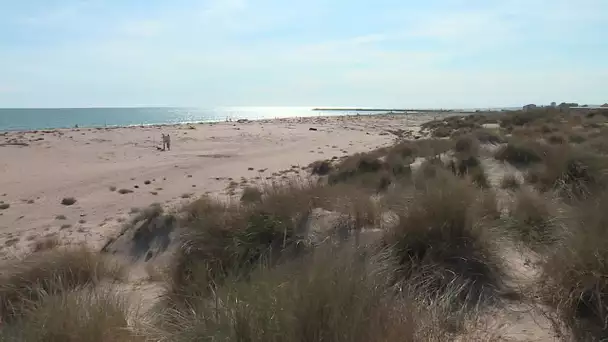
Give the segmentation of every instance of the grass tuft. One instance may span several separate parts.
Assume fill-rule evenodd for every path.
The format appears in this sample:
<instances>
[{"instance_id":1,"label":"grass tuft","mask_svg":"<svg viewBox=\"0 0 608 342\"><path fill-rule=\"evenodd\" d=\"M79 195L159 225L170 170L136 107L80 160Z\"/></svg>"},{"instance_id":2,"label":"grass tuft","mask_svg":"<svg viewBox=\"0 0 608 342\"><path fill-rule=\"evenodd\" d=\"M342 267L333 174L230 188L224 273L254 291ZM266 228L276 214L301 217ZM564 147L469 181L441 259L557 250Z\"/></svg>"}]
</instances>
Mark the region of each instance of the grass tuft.
<instances>
[{"instance_id":1,"label":"grass tuft","mask_svg":"<svg viewBox=\"0 0 608 342\"><path fill-rule=\"evenodd\" d=\"M494 130L486 129L480 129L475 131L475 136L481 143L488 144L500 144L505 142L505 140L503 136L498 132Z\"/></svg>"},{"instance_id":2,"label":"grass tuft","mask_svg":"<svg viewBox=\"0 0 608 342\"><path fill-rule=\"evenodd\" d=\"M216 290L210 299L197 297L187 311L166 311L164 331L165 337L181 341L210 340L253 341L257 342L274 341L332 341L339 342L413 340L425 339L441 340L447 338L448 334L440 330L436 321L426 320L430 315L414 304L407 295L400 295L389 286L387 274L383 273L384 265L377 265L364 261L361 256L349 249L338 250L327 248L306 257L272 268L262 265L251 274L247 281L237 278L229 278L224 285Z\"/></svg>"},{"instance_id":3,"label":"grass tuft","mask_svg":"<svg viewBox=\"0 0 608 342\"><path fill-rule=\"evenodd\" d=\"M122 269L116 265L110 263L98 254L85 249L55 249L34 254L23 260L19 260L4 266L0 276L0 316L5 321L9 321L20 316L41 300L43 295L52 295L64 293L81 287L94 284L105 278L118 278L122 276Z\"/></svg>"},{"instance_id":4,"label":"grass tuft","mask_svg":"<svg viewBox=\"0 0 608 342\"><path fill-rule=\"evenodd\" d=\"M0 332L0 341L48 341L75 342L86 341L97 342L120 341L129 342L144 341L143 337L137 336L128 325L129 309L125 300L116 293L106 290L86 288L75 292L50 294L40 292L38 301L25 311L21 317L3 326Z\"/></svg>"},{"instance_id":5,"label":"grass tuft","mask_svg":"<svg viewBox=\"0 0 608 342\"><path fill-rule=\"evenodd\" d=\"M608 338L608 267L606 260L608 260L608 214L606 210L608 203L608 197L605 193L600 198L579 203L575 211L577 214L561 242L552 249L542 265L543 290L544 298L550 303L554 305L564 321L569 325L577 340L584 341L600 341Z\"/></svg>"},{"instance_id":6,"label":"grass tuft","mask_svg":"<svg viewBox=\"0 0 608 342\"><path fill-rule=\"evenodd\" d=\"M463 154L476 156L479 152L479 141L474 137L470 135L467 135L457 138L454 145L454 151L459 154Z\"/></svg>"},{"instance_id":7,"label":"grass tuft","mask_svg":"<svg viewBox=\"0 0 608 342\"><path fill-rule=\"evenodd\" d=\"M49 250L51 250L59 246L60 244L59 240L56 235L51 237L47 237L39 240L35 242L33 249L34 252L39 252Z\"/></svg>"},{"instance_id":8,"label":"grass tuft","mask_svg":"<svg viewBox=\"0 0 608 342\"><path fill-rule=\"evenodd\" d=\"M608 157L564 145L549 150L544 159L544 164L530 170L527 176L528 181L538 186L541 191L557 190L566 197L577 197L575 198L587 197L595 193L600 193L608 188Z\"/></svg>"},{"instance_id":9,"label":"grass tuft","mask_svg":"<svg viewBox=\"0 0 608 342\"><path fill-rule=\"evenodd\" d=\"M518 141L510 140L506 146L500 148L495 154L495 158L500 161L505 161L517 167L524 167L532 164L542 162L543 150L540 145L541 144L531 141Z\"/></svg>"},{"instance_id":10,"label":"grass tuft","mask_svg":"<svg viewBox=\"0 0 608 342\"><path fill-rule=\"evenodd\" d=\"M393 248L395 256L398 260L401 268L400 276L402 281L424 289L429 296L438 296L453 291L458 292L453 297L455 307L465 305L469 307L488 302L495 298L500 284L500 260L497 256L494 245L489 232L480 227L476 226L477 218L471 207L480 193L467 182L459 179L449 173L439 172L435 177L422 181L407 202L401 212L399 222L385 237L385 243Z\"/></svg>"},{"instance_id":11,"label":"grass tuft","mask_svg":"<svg viewBox=\"0 0 608 342\"><path fill-rule=\"evenodd\" d=\"M520 188L520 183L516 176L511 173L507 173L509 174L505 174L501 182L501 188L503 189L510 190L514 191Z\"/></svg>"},{"instance_id":12,"label":"grass tuft","mask_svg":"<svg viewBox=\"0 0 608 342\"><path fill-rule=\"evenodd\" d=\"M325 160L326 161L317 161L313 163L310 165L312 174L315 175L323 176L329 174L332 169L332 166L330 162Z\"/></svg>"},{"instance_id":13,"label":"grass tuft","mask_svg":"<svg viewBox=\"0 0 608 342\"><path fill-rule=\"evenodd\" d=\"M555 242L557 232L556 211L553 207L554 203L550 199L530 190L522 189L516 193L515 202L506 223L510 232L514 234L516 238L522 241L531 247L535 249L541 246L549 245Z\"/></svg>"},{"instance_id":14,"label":"grass tuft","mask_svg":"<svg viewBox=\"0 0 608 342\"><path fill-rule=\"evenodd\" d=\"M247 186L243 191L241 198L241 202L245 203L249 203L256 202L260 201L262 197L262 193L260 189L256 187L251 186Z\"/></svg>"}]
</instances>

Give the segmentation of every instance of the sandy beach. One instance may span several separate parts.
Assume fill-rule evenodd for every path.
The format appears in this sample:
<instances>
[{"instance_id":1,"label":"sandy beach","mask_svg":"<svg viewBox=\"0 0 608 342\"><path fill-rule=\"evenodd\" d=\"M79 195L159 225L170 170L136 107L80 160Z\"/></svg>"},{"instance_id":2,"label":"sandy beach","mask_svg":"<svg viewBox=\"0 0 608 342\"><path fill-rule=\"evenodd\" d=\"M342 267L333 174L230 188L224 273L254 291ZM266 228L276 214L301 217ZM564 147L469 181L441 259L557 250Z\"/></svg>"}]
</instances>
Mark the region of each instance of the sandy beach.
<instances>
[{"instance_id":1,"label":"sandy beach","mask_svg":"<svg viewBox=\"0 0 608 342\"><path fill-rule=\"evenodd\" d=\"M57 235L63 243L85 243L95 248L101 246L136 209L160 202L168 209L179 207L193 198L205 194L213 196L238 196L240 190L247 185L261 184L288 177L304 177L309 174L304 168L316 160L338 158L389 144L396 138L399 130L416 133L420 124L432 118L432 115L385 116L320 117L189 125L112 128L86 128L0 133L0 202L10 207L0 210L0 242L5 248L0 252L5 259L30 250L36 239L50 235ZM162 133L172 135L172 151L160 151ZM63 205L61 200L71 197L77 200L73 205ZM133 192L121 194L122 188Z\"/></svg>"}]
</instances>

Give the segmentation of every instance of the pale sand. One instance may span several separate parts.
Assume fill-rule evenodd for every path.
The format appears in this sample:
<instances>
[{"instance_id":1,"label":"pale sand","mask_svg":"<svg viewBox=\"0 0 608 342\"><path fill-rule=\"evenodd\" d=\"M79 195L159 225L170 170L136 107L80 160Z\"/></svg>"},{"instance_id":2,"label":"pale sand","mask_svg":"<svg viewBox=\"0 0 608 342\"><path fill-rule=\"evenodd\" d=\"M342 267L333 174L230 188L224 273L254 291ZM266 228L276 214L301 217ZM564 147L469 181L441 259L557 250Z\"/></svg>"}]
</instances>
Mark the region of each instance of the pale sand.
<instances>
[{"instance_id":1,"label":"pale sand","mask_svg":"<svg viewBox=\"0 0 608 342\"><path fill-rule=\"evenodd\" d=\"M10 204L10 208L0 211L0 256L7 258L29 251L33 242L42 237L55 234L65 243L85 242L96 249L117 232L122 220L128 219L132 208L141 208L157 201L169 208L175 208L192 199L182 199L182 194L192 194L192 197L208 194L224 196L231 180L240 184L243 176L252 185L281 179L279 172L289 170L288 176L306 176L309 172L300 169L317 160L344 156L366 151L392 143L397 136L389 131L402 129L417 132L420 124L431 119L430 115L402 116L367 116L299 118L248 122L102 129L75 129L29 132L13 132L0 134L0 201ZM172 140L172 151L158 151L156 147L161 145L161 133L170 133ZM71 206L61 205L63 197L74 197L78 202ZM119 189L131 189L133 193L121 195L116 191L109 191L113 186ZM14 141L28 143L30 146L2 145ZM57 215L65 215L67 220L56 220ZM69 223L72 227L60 229ZM311 126L319 130L310 131Z\"/></svg>"}]
</instances>

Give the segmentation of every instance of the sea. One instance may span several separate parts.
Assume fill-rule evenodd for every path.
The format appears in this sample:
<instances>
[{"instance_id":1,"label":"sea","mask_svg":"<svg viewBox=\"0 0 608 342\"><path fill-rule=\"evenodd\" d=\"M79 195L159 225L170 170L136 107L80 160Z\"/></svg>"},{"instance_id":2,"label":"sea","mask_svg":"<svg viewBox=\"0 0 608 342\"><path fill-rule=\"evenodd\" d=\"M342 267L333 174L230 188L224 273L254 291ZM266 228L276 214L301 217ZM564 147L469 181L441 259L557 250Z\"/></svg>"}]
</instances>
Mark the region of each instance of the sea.
<instances>
[{"instance_id":1,"label":"sea","mask_svg":"<svg viewBox=\"0 0 608 342\"><path fill-rule=\"evenodd\" d=\"M299 117L360 115L389 113L392 111L372 111L352 109L334 110L316 110L312 107L226 107L204 108L164 107L139 107L135 108L21 108L14 109L8 108L0 108L0 131L18 131L81 127L105 127L151 125L222 122L230 120L234 121L241 119L254 120ZM413 110L410 114L417 114Z\"/></svg>"},{"instance_id":2,"label":"sea","mask_svg":"<svg viewBox=\"0 0 608 342\"><path fill-rule=\"evenodd\" d=\"M42 108L38 109L26 108L0 108L0 131L13 131L84 127L102 127L179 124L190 123L205 123L244 119L253 120L299 117L350 115L360 114L356 111L322 111L316 110L312 107L230 107L204 108L146 107L144 108Z\"/></svg>"}]
</instances>

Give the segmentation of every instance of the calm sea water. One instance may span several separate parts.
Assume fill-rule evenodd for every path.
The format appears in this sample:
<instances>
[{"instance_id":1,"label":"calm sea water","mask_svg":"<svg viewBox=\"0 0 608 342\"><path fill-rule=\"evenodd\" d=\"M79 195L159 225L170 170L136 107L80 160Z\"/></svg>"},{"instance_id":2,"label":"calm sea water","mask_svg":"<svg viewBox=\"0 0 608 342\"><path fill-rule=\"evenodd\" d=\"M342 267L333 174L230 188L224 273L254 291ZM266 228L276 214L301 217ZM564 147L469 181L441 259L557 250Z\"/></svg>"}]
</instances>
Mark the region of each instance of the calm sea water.
<instances>
[{"instance_id":1,"label":"calm sea water","mask_svg":"<svg viewBox=\"0 0 608 342\"><path fill-rule=\"evenodd\" d=\"M170 124L202 122L218 122L228 120L248 119L252 120L297 117L340 115L356 114L354 112L314 111L312 107L224 107L222 108L91 108L80 109L74 108L42 109L0 109L0 131L19 130L29 130L55 128L70 128L75 126L84 127L126 126L137 125Z\"/></svg>"},{"instance_id":2,"label":"calm sea water","mask_svg":"<svg viewBox=\"0 0 608 342\"><path fill-rule=\"evenodd\" d=\"M229 120L247 119L252 120L299 117L324 116L340 116L360 114L380 114L384 112L357 112L353 110L327 111L314 111L312 107L229 107L207 108L172 108L142 107L140 108L79 108L21 109L0 108L0 131L32 130L57 128L88 127L100 127L188 123L205 122L219 122ZM479 108L485 111L497 111L510 108ZM454 109L456 111L473 112L477 109Z\"/></svg>"}]
</instances>

